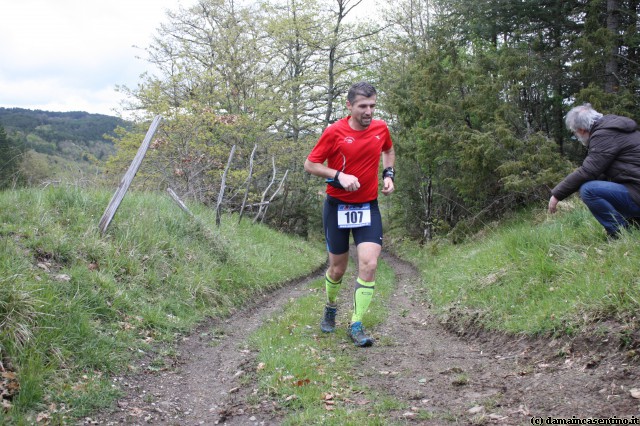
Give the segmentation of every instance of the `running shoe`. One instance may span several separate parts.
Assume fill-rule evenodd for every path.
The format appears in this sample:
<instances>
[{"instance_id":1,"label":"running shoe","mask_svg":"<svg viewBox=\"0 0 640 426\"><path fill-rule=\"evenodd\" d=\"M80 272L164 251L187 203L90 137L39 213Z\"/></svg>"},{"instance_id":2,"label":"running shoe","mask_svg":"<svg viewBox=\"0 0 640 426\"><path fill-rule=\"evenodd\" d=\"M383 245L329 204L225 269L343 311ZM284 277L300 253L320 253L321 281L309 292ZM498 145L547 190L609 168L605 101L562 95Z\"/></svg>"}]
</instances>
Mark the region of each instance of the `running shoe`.
<instances>
[{"instance_id":1,"label":"running shoe","mask_svg":"<svg viewBox=\"0 0 640 426\"><path fill-rule=\"evenodd\" d=\"M324 315L320 327L323 333L330 333L335 331L335 320L337 311L337 307L333 306L325 305Z\"/></svg>"},{"instance_id":2,"label":"running shoe","mask_svg":"<svg viewBox=\"0 0 640 426\"><path fill-rule=\"evenodd\" d=\"M374 342L373 338L367 336L361 322L353 322L349 327L348 332L350 337L356 346L365 347L372 346Z\"/></svg>"}]
</instances>

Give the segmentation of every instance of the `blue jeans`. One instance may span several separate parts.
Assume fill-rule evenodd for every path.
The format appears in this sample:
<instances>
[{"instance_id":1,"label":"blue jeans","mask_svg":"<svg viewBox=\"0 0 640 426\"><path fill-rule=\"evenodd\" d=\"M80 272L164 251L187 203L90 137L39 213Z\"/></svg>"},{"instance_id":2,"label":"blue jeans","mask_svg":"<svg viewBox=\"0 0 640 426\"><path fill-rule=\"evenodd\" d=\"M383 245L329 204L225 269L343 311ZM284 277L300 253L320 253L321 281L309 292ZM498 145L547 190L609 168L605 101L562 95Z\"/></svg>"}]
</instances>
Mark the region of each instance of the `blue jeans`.
<instances>
[{"instance_id":1,"label":"blue jeans","mask_svg":"<svg viewBox=\"0 0 640 426\"><path fill-rule=\"evenodd\" d=\"M580 189L580 197L597 220L605 229L608 234L614 236L618 234L621 228L626 228L630 225L628 219L640 217L640 206L634 202L625 186L617 183L605 181L594 180L584 183Z\"/></svg>"}]
</instances>

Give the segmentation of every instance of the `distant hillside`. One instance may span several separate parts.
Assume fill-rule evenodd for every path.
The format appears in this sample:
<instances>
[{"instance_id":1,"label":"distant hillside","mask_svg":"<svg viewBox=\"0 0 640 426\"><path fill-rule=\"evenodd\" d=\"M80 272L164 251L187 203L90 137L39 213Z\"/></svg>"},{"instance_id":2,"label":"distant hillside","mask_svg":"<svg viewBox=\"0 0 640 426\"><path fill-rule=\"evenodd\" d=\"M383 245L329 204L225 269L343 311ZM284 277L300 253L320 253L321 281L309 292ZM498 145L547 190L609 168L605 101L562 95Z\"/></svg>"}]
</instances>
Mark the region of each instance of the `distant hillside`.
<instances>
[{"instance_id":1,"label":"distant hillside","mask_svg":"<svg viewBox=\"0 0 640 426\"><path fill-rule=\"evenodd\" d=\"M56 112L15 108L0 108L0 123L11 137L20 141L28 148L40 153L57 156L74 161L86 161L87 153L99 160L103 160L114 152L113 143L104 135L114 135L114 131L118 126L125 127L130 126L128 122L118 117L77 111L69 112Z\"/></svg>"},{"instance_id":2,"label":"distant hillside","mask_svg":"<svg viewBox=\"0 0 640 426\"><path fill-rule=\"evenodd\" d=\"M97 114L92 114L80 111L66 112L55 112L17 108L0 108L0 123L7 131L14 130L29 133L35 133L46 137L52 141L69 140L74 141L103 140L103 134L113 134L113 130L118 126L127 126L127 122L119 117Z\"/></svg>"}]
</instances>

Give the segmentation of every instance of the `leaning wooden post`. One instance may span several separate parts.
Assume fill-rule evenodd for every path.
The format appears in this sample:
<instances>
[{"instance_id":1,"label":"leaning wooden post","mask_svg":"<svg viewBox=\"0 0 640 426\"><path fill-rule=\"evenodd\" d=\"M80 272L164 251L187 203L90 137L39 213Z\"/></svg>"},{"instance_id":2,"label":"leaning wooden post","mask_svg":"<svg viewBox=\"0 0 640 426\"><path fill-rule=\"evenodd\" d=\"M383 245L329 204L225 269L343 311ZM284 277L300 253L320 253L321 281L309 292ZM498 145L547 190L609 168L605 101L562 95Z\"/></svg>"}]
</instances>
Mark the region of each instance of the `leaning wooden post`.
<instances>
[{"instance_id":1,"label":"leaning wooden post","mask_svg":"<svg viewBox=\"0 0 640 426\"><path fill-rule=\"evenodd\" d=\"M245 207L248 196L252 178L254 163L254 156L257 149L258 145L254 145L254 147L250 157L249 174L247 179L247 183L244 198L241 207L239 215L238 223L240 223L243 216L243 212Z\"/></svg>"},{"instance_id":2,"label":"leaning wooden post","mask_svg":"<svg viewBox=\"0 0 640 426\"><path fill-rule=\"evenodd\" d=\"M137 153L128 170L122 179L119 186L108 205L99 223L99 229L102 235L105 233L129 187L139 168L145 155L151 141L162 119L161 115L157 115L154 119Z\"/></svg>"},{"instance_id":3,"label":"leaning wooden post","mask_svg":"<svg viewBox=\"0 0 640 426\"><path fill-rule=\"evenodd\" d=\"M231 165L233 156L236 149L236 145L233 145L230 153L226 167L223 173L222 179L219 192L215 212L216 210L216 224L218 228L221 223L221 207L223 200L224 193L226 186L226 179L227 173Z\"/></svg>"},{"instance_id":4,"label":"leaning wooden post","mask_svg":"<svg viewBox=\"0 0 640 426\"><path fill-rule=\"evenodd\" d=\"M188 208L185 204L177 195L171 188L167 188L167 191L170 196L178 205L181 209L187 213L190 217L195 219L194 215Z\"/></svg>"},{"instance_id":5,"label":"leaning wooden post","mask_svg":"<svg viewBox=\"0 0 640 426\"><path fill-rule=\"evenodd\" d=\"M265 199L268 192L270 188L273 184L276 178L276 170L275 159L276 158L272 157L272 167L273 169L272 178L270 182L264 191L262 195L262 196L258 213L256 215L253 220L254 224L262 214L263 212L263 206L269 202L265 203Z\"/></svg>"}]
</instances>

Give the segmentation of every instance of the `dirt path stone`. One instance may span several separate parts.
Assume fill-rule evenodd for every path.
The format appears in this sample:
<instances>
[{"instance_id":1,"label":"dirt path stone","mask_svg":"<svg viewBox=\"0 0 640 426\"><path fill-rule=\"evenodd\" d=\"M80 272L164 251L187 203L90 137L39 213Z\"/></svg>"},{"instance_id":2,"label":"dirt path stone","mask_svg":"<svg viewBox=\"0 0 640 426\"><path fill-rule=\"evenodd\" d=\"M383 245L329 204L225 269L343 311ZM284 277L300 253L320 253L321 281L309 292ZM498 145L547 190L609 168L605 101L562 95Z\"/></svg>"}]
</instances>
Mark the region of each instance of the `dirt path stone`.
<instances>
[{"instance_id":1,"label":"dirt path stone","mask_svg":"<svg viewBox=\"0 0 640 426\"><path fill-rule=\"evenodd\" d=\"M594 342L593 348L566 341L521 339L468 331L461 336L446 329L431 313L425 288L420 283L419 273L412 265L385 254L385 259L396 272L396 288L388 303L389 316L386 322L370 331L377 341L375 345L355 352L361 366L356 372L362 384L404 403L407 408L388 413L389 424L423 424L427 425L482 424L529 425L532 419L613 418L640 418L640 400L631 397L630 389L640 388L639 365L629 363L624 354L602 342ZM263 297L260 302L226 319L205 324L180 344L178 358L172 370L116 379L128 392L119 402L115 410L86 419L82 424L173 425L280 425L281 414L271 402L251 399L251 387L242 385L243 375L255 370L255 355L247 347L247 337L288 302L309 293L308 283L322 276L320 272ZM342 296L342 303L348 303L348 297Z\"/></svg>"}]
</instances>

